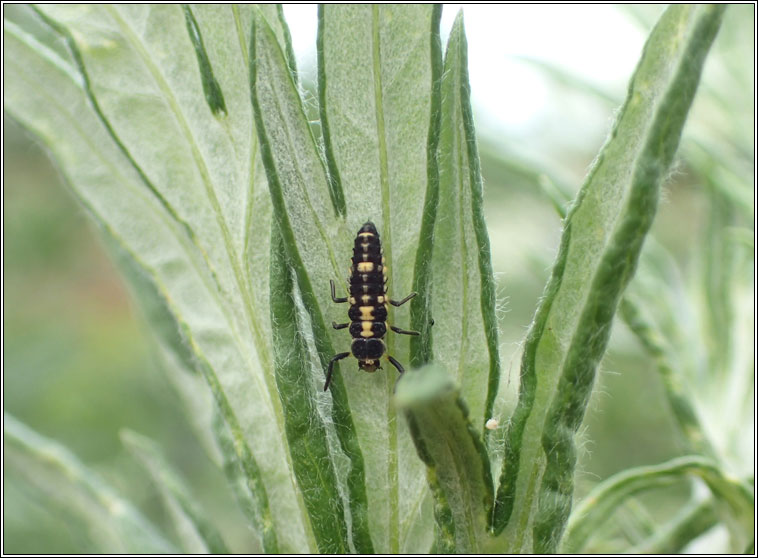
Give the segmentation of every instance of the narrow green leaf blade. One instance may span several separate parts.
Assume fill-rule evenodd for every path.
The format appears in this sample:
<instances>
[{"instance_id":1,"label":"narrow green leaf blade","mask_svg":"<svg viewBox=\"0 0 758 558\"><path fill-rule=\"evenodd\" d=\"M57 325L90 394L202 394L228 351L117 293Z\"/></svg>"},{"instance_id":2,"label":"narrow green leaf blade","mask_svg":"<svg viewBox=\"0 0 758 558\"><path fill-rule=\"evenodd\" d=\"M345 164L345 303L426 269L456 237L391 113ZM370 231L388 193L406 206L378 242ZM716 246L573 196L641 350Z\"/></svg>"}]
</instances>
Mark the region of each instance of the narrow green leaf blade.
<instances>
[{"instance_id":1,"label":"narrow green leaf blade","mask_svg":"<svg viewBox=\"0 0 758 558\"><path fill-rule=\"evenodd\" d=\"M544 296L526 340L522 362L520 396L508 433L504 465L492 523L498 533L508 526L505 536L515 551L555 551L571 507L575 460L574 435L581 423L594 380L596 367L604 352L618 301L634 271L641 246L655 213L660 185L671 163L698 82L703 61L718 28L724 6L677 6L668 9L650 36L629 89L628 97L606 143L567 217L559 253Z\"/></svg>"},{"instance_id":2,"label":"narrow green leaf blade","mask_svg":"<svg viewBox=\"0 0 758 558\"><path fill-rule=\"evenodd\" d=\"M239 428L231 426L222 408L217 408L213 416L212 431L220 453L220 464L240 508L259 536L259 545L264 553L278 553L279 541L268 505L267 496L257 464L247 446L240 442Z\"/></svg>"},{"instance_id":3,"label":"narrow green leaf blade","mask_svg":"<svg viewBox=\"0 0 758 558\"><path fill-rule=\"evenodd\" d=\"M177 552L173 545L128 501L121 496L66 448L58 443L42 436L10 415L4 413L4 465L18 472L56 504L83 521L89 528L88 532L99 551L133 554L147 553L152 554L173 553Z\"/></svg>"},{"instance_id":4,"label":"narrow green leaf blade","mask_svg":"<svg viewBox=\"0 0 758 558\"><path fill-rule=\"evenodd\" d=\"M436 497L435 509L440 531L436 550L460 553L481 553L489 536L487 531L488 519L492 505L492 483L489 460L479 432L470 422L468 410L458 390L447 372L437 365L430 365L406 375L397 385L396 406L405 412L410 425L411 434L419 455L427 467L427 478Z\"/></svg>"},{"instance_id":5,"label":"narrow green leaf blade","mask_svg":"<svg viewBox=\"0 0 758 558\"><path fill-rule=\"evenodd\" d=\"M263 162L267 176L273 207L273 217L305 308L308 314L319 368L324 371L334 353L325 325L321 308L328 296L327 288L315 290L313 285L327 286L336 268L333 248L329 242L336 225L333 220L336 210L330 197L324 166L305 115L297 84L288 64L287 55L278 43L270 26L260 14L255 14L250 45L250 93ZM351 412L341 377L337 371L331 385L333 401L331 417L342 451L351 460L347 478L353 542L358 552L372 552L373 548L368 526L366 486L362 452L355 434ZM278 292L279 296L288 299L284 293ZM284 302L271 300L272 305Z\"/></svg>"},{"instance_id":6,"label":"narrow green leaf blade","mask_svg":"<svg viewBox=\"0 0 758 558\"><path fill-rule=\"evenodd\" d=\"M320 312L319 306L328 300L328 289L313 289L312 284L328 285L332 270L336 268L333 248L330 241L334 212L328 192L326 174L304 112L297 85L289 69L285 53L277 42L273 31L264 18L259 14L254 20L250 46L250 92L263 159L263 165L267 174L274 212L273 216L282 236L287 255L295 270L309 312ZM320 357L332 351L319 346ZM318 337L316 343L324 343Z\"/></svg>"},{"instance_id":7,"label":"narrow green leaf blade","mask_svg":"<svg viewBox=\"0 0 758 558\"><path fill-rule=\"evenodd\" d=\"M240 442L238 425L234 431L226 421L236 424L236 418L227 411L226 418L219 409L226 408L222 398L218 405L220 395L208 389L208 382L184 335L185 326L178 322L165 296L128 251L112 235L109 229L101 224L102 233L110 252L133 289L136 298L155 336L156 350L163 364L163 369L184 403L187 416L210 458L223 469L233 493L247 518L261 534L261 547L268 552L275 552L278 546L275 534L271 527L266 493L263 487L259 469L244 442ZM232 437L236 431L237 441Z\"/></svg>"},{"instance_id":8,"label":"narrow green leaf blade","mask_svg":"<svg viewBox=\"0 0 758 558\"><path fill-rule=\"evenodd\" d=\"M212 553L228 554L229 551L216 527L205 515L178 472L166 460L159 446L151 439L129 430L125 430L120 433L122 442L142 464L151 476L155 487L159 490L172 519L184 552L197 554Z\"/></svg>"},{"instance_id":9,"label":"narrow green leaf blade","mask_svg":"<svg viewBox=\"0 0 758 558\"><path fill-rule=\"evenodd\" d=\"M429 65L431 77L430 116L426 148L427 182L413 276L413 292L421 293L411 301L411 327L420 334L410 339L410 362L412 366L417 367L430 362L433 357L433 320L431 307L432 261L435 243L434 236L437 220L440 191L440 173L438 161L442 114L441 83L443 67L441 41L439 33L442 5L435 5L431 15L430 46L430 55Z\"/></svg>"},{"instance_id":10,"label":"narrow green leaf blade","mask_svg":"<svg viewBox=\"0 0 758 558\"><path fill-rule=\"evenodd\" d=\"M441 8L428 5L323 5L319 11L318 59L319 97L326 158L333 190L343 195L347 216L336 231L334 245L338 259L330 274L318 282L326 296L329 279L340 281L346 278L354 235L363 223L370 220L378 227L388 268L388 287L391 297L400 300L415 288L420 292L411 303L411 312L423 317L409 327L419 327L425 342L431 343L428 318L430 290L427 286L436 200L436 139L439 123L439 87L436 77L442 72L438 25ZM428 496L421 465L390 400L395 380L394 369L386 364L382 373L371 376L363 374L344 374L352 407L362 411L355 414L355 424L366 461L369 514L372 520L372 537L379 553L426 552L431 542L431 521L420 513ZM421 363L411 356L407 339L390 332L386 338L388 352L404 365ZM390 308L390 323L404 329L409 329L408 310ZM325 313L329 319L344 322L344 311L325 296ZM333 342L346 343L346 335L335 332ZM417 273L417 257L425 270ZM342 365L342 371L355 365Z\"/></svg>"},{"instance_id":11,"label":"narrow green leaf blade","mask_svg":"<svg viewBox=\"0 0 758 558\"><path fill-rule=\"evenodd\" d=\"M630 549L630 554L681 554L687 545L712 528L718 523L719 519L716 512L713 499L707 499L699 502L694 502L680 511L677 516L648 538L637 544Z\"/></svg>"},{"instance_id":12,"label":"narrow green leaf blade","mask_svg":"<svg viewBox=\"0 0 758 558\"><path fill-rule=\"evenodd\" d=\"M445 363L453 372L455 380L461 387L461 394L469 407L475 427L481 432L485 423L491 416L500 370L495 309L495 290L488 236L482 213L482 183L470 99L467 63L467 47L462 12L454 22L448 42L442 78L442 119L438 156L440 172L440 200L434 236L434 254L432 264L434 270L433 307L436 361Z\"/></svg>"},{"instance_id":13,"label":"narrow green leaf blade","mask_svg":"<svg viewBox=\"0 0 758 558\"><path fill-rule=\"evenodd\" d=\"M320 553L344 554L349 552L348 532L342 500L337 484L337 476L330 452L325 425L319 413L317 395L320 391L312 379L312 366L307 345L300 333L305 327L298 321L298 295L277 226L272 231L271 282L272 295L271 318L274 326L275 370L277 385L285 416L285 426L289 444L292 465L304 502L309 514L311 527Z\"/></svg>"},{"instance_id":14,"label":"narrow green leaf blade","mask_svg":"<svg viewBox=\"0 0 758 558\"><path fill-rule=\"evenodd\" d=\"M226 114L226 106L221 88L213 73L213 69L208 56L203 40L202 35L190 6L186 4L182 6L184 12L187 30L194 47L206 100L212 112L215 114L221 113Z\"/></svg>"},{"instance_id":15,"label":"narrow green leaf blade","mask_svg":"<svg viewBox=\"0 0 758 558\"><path fill-rule=\"evenodd\" d=\"M682 377L679 377L670 360L661 333L645 315L643 305L638 303L638 298L627 295L622 299L618 313L655 363L662 381L669 407L676 422L691 451L710 457L716 456L689 397L683 388Z\"/></svg>"}]
</instances>

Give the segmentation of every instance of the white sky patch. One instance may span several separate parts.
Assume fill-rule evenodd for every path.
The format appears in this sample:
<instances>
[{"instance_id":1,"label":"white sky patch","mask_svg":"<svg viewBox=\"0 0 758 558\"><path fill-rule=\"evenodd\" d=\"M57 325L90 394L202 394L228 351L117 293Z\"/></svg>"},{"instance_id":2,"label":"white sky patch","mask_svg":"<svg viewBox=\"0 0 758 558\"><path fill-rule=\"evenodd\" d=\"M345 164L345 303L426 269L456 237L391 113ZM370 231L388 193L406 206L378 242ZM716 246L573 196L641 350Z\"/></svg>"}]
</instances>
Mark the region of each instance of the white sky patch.
<instances>
[{"instance_id":1,"label":"white sky patch","mask_svg":"<svg viewBox=\"0 0 758 558\"><path fill-rule=\"evenodd\" d=\"M519 58L534 58L559 67L592 83L607 89L625 88L641 52L645 33L616 7L605 5L470 5L450 4L443 7L441 26L443 49L456 14L463 7L469 52L469 72L476 120L492 131L504 129L516 134L527 132L546 113L551 83L541 70ZM317 6L308 4L285 4L284 9L302 77L306 80L316 80Z\"/></svg>"}]
</instances>

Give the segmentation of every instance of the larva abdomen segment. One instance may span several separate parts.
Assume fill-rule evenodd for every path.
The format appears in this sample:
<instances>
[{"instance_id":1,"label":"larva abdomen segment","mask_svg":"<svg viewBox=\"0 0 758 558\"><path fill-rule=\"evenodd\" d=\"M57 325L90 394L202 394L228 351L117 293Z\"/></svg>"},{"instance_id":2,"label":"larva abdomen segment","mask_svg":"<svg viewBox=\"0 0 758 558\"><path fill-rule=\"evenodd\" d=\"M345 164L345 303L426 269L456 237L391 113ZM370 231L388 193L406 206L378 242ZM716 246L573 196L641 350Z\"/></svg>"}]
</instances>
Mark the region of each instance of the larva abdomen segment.
<instances>
[{"instance_id":1,"label":"larva abdomen segment","mask_svg":"<svg viewBox=\"0 0 758 558\"><path fill-rule=\"evenodd\" d=\"M375 321L365 320L363 321L356 321L352 322L349 329L350 333L353 338L383 338L386 332L386 324L382 321Z\"/></svg>"}]
</instances>

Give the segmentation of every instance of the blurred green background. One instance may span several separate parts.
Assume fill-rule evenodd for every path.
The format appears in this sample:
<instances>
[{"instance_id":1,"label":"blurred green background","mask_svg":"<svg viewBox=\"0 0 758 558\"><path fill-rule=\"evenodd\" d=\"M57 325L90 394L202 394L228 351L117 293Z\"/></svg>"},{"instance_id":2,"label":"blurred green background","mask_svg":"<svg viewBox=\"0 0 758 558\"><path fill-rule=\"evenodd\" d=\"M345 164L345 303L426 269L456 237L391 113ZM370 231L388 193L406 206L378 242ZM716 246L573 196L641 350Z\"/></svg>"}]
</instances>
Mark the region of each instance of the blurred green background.
<instances>
[{"instance_id":1,"label":"blurred green background","mask_svg":"<svg viewBox=\"0 0 758 558\"><path fill-rule=\"evenodd\" d=\"M250 549L248 528L220 472L214 468L189 428L181 404L154 357L145 326L85 212L70 193L44 150L12 120L5 116L3 154L3 408L44 435L61 442L170 533L158 495L146 475L121 446L118 433L125 427L152 437L162 445L172 463L179 468L235 552ZM622 103L629 74L612 87L600 88L580 78L531 62L549 86L541 123L514 134L480 125L480 148L486 193L486 210L499 293L503 380L512 402L518 385L519 348L546 281L561 233L560 218L539 185L549 180L573 196L603 140L617 107ZM657 463L681 454L682 448L654 365L621 322L616 325L581 435L578 495L609 475L632 466ZM685 133L694 130L720 146L738 181L753 183L753 6L732 6L727 14ZM4 473L4 553L60 553L88 551L86 534L63 518L66 511L47 504L7 468ZM667 186L652 233L676 258L685 274L692 269L693 239L702 238L709 203L702 167L681 161ZM669 517L686 498L686 486L676 486L643 498L659 517ZM621 12L645 36L662 7L642 7ZM587 113L607 125L584 127ZM478 125L488 119L480 110L476 116Z\"/></svg>"}]
</instances>

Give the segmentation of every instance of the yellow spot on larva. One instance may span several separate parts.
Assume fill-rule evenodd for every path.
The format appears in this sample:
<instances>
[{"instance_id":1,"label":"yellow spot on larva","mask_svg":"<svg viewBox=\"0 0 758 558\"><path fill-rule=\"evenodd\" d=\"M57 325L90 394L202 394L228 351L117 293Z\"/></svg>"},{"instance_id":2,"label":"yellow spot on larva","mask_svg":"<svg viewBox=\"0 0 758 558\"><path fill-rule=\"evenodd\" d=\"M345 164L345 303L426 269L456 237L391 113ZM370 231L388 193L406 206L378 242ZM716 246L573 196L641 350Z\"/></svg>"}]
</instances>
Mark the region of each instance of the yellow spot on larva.
<instances>
[{"instance_id":1,"label":"yellow spot on larva","mask_svg":"<svg viewBox=\"0 0 758 558\"><path fill-rule=\"evenodd\" d=\"M348 301L350 305L355 305L356 303L356 302L355 298L351 296L350 298L349 296L349 301Z\"/></svg>"},{"instance_id":2,"label":"yellow spot on larva","mask_svg":"<svg viewBox=\"0 0 758 558\"><path fill-rule=\"evenodd\" d=\"M374 266L373 262L359 262L357 266L357 270L360 272L370 272L373 270Z\"/></svg>"},{"instance_id":3,"label":"yellow spot on larva","mask_svg":"<svg viewBox=\"0 0 758 558\"><path fill-rule=\"evenodd\" d=\"M360 237L373 237L374 235L373 233L369 232L362 232L357 235Z\"/></svg>"},{"instance_id":4,"label":"yellow spot on larva","mask_svg":"<svg viewBox=\"0 0 758 558\"><path fill-rule=\"evenodd\" d=\"M368 304L370 301L370 295L363 295L361 298L361 299L364 304Z\"/></svg>"},{"instance_id":5,"label":"yellow spot on larva","mask_svg":"<svg viewBox=\"0 0 758 558\"><path fill-rule=\"evenodd\" d=\"M368 338L373 337L372 327L373 323L372 321L363 321L362 323L362 327L361 336L365 338Z\"/></svg>"},{"instance_id":6,"label":"yellow spot on larva","mask_svg":"<svg viewBox=\"0 0 758 558\"><path fill-rule=\"evenodd\" d=\"M373 321L374 318L373 315L374 306L359 306L359 310L361 313L361 320L366 321Z\"/></svg>"}]
</instances>

